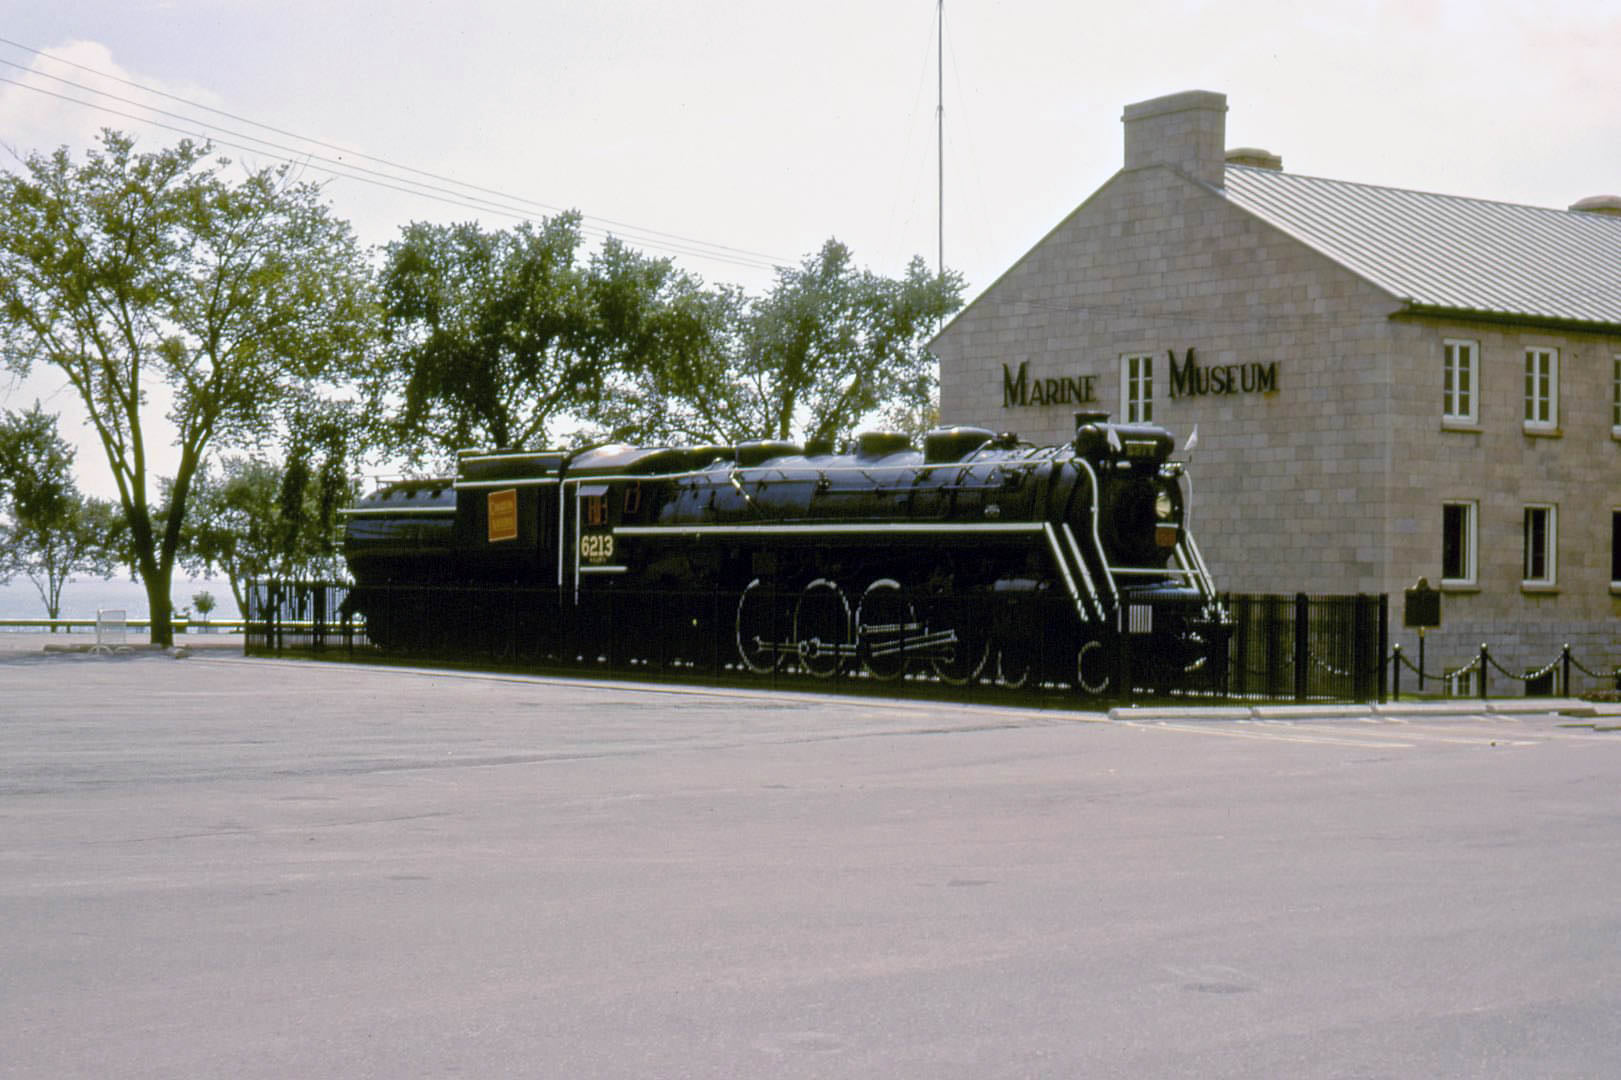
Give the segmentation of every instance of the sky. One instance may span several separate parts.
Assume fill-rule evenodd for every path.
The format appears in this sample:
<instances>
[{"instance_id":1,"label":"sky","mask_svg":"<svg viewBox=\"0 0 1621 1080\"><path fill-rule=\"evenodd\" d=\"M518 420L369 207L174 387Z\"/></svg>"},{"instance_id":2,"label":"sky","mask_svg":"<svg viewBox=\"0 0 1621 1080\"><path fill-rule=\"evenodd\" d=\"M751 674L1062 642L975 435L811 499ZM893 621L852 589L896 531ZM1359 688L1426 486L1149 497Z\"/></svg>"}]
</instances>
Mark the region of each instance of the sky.
<instances>
[{"instance_id":1,"label":"sky","mask_svg":"<svg viewBox=\"0 0 1621 1080\"><path fill-rule=\"evenodd\" d=\"M408 221L479 221L494 229L570 207L583 213L589 237L611 232L704 278L763 292L777 265L796 263L836 236L871 270L898 275L914 254L936 263L939 178L943 171L944 259L978 294L1121 166L1124 105L1194 88L1228 95L1227 143L1280 153L1288 172L1563 209L1582 197L1621 191L1621 8L1614 0L1403 0L1076 3L1072 0L944 0L944 64L937 67L938 0L522 0L0 0L0 169L65 144L79 152L106 125L134 132L152 150L190 134L213 137L222 152L247 168L293 160L369 247L387 244ZM78 442L81 487L110 497L111 478L64 379L43 371L22 382L0 373L0 407L23 408L40 398ZM944 162L937 163L937 88L943 87Z\"/></svg>"}]
</instances>

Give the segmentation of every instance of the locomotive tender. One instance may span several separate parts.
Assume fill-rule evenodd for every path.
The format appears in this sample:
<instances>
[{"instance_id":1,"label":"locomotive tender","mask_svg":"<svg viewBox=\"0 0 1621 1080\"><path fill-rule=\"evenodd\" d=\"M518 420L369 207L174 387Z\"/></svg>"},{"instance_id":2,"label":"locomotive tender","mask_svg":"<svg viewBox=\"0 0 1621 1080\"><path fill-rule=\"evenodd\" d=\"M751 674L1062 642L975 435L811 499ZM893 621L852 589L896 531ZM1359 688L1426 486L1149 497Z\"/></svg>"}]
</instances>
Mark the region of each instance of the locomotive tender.
<instances>
[{"instance_id":1,"label":"locomotive tender","mask_svg":"<svg viewBox=\"0 0 1621 1080\"><path fill-rule=\"evenodd\" d=\"M1120 674L1118 645L1129 635L1132 657L1152 659L1157 682L1211 689L1225 672L1226 620L1187 521L1181 462L1171 460L1174 439L1159 425L1110 423L1104 413L1080 413L1072 443L1038 448L979 427L937 428L917 450L900 434L860 434L849 452L771 441L688 448L607 445L576 451L463 451L454 477L389 483L347 510L344 551L355 582L348 601L376 645L407 648L482 646L537 656L607 651L726 664L757 673L790 667L822 677L858 670L881 680L916 672L956 684L978 679L1018 686L1033 678L1103 694ZM522 595L521 612L492 617L502 593Z\"/></svg>"}]
</instances>

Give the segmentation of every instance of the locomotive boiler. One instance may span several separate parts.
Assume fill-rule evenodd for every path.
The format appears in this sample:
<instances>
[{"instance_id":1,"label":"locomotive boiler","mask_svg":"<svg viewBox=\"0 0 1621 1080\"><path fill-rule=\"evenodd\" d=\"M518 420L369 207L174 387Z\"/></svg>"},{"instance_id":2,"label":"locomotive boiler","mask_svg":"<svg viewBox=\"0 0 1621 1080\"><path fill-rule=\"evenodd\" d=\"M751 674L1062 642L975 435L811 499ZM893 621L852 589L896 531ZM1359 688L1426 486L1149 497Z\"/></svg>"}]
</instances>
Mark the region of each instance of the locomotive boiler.
<instances>
[{"instance_id":1,"label":"locomotive boiler","mask_svg":"<svg viewBox=\"0 0 1621 1080\"><path fill-rule=\"evenodd\" d=\"M1169 432L1157 425L1113 423L1102 413L1085 413L1071 443L1039 447L978 427L947 427L929 432L920 448L895 433L863 433L846 449L763 440L729 446L663 447L598 446L576 451L464 451L455 476L387 484L346 511L345 553L354 581L348 603L377 645L411 649L483 647L524 655L645 655L761 673L792 669L824 678L847 672L885 680L908 674L959 684L979 679L1017 687L1035 679L1101 694L1129 679L1209 689L1225 672L1226 620L1188 521L1183 470ZM1137 674L1126 675L1121 646L1129 644Z\"/></svg>"}]
</instances>

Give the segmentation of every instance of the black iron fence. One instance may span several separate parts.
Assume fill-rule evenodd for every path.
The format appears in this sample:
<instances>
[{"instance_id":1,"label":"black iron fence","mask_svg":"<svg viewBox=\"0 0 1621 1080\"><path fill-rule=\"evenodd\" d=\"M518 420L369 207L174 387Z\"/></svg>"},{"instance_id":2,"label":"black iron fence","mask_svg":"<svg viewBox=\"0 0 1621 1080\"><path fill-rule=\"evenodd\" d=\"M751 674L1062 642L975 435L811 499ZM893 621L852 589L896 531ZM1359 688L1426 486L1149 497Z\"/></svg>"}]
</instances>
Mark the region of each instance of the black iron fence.
<instances>
[{"instance_id":1,"label":"black iron fence","mask_svg":"<svg viewBox=\"0 0 1621 1080\"><path fill-rule=\"evenodd\" d=\"M1387 653L1388 599L1383 595L1346 595L1336 596L1228 594L1223 601L1233 620L1234 631L1229 658L1231 696L1235 699L1301 703L1384 701L1386 692L1384 658Z\"/></svg>"},{"instance_id":2,"label":"black iron fence","mask_svg":"<svg viewBox=\"0 0 1621 1080\"><path fill-rule=\"evenodd\" d=\"M923 600L885 591L847 598L830 587L824 596L660 591L596 587L583 605L556 589L513 586L389 586L364 589L333 583L260 582L249 588L244 650L250 655L307 654L445 661L536 670L563 670L822 688L832 685L952 696L1059 694L1111 701L1140 699L1312 703L1384 701L1404 658L1387 641L1388 603L1384 596L1265 596L1230 594L1194 610L1184 601L1131 605L1115 634L1077 632L1073 608L1048 594L959 596Z\"/></svg>"}]
</instances>

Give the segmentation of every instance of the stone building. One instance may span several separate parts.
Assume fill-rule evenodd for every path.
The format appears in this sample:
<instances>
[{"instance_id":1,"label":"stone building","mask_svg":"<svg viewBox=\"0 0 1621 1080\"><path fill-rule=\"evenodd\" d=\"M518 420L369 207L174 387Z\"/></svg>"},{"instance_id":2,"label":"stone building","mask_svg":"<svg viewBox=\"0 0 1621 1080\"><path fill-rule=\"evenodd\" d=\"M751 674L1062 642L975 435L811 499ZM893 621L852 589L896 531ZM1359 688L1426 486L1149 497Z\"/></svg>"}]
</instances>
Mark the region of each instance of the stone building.
<instances>
[{"instance_id":1,"label":"stone building","mask_svg":"<svg viewBox=\"0 0 1621 1080\"><path fill-rule=\"evenodd\" d=\"M1621 663L1621 198L1600 195L1559 211L1292 175L1266 150L1225 150L1225 96L1195 90L1126 107L1124 166L943 329L932 345L941 362L941 415L948 421L1011 430L1038 444L1069 439L1076 410L1104 409L1124 420L1152 420L1198 442L1190 455L1195 531L1221 587L1245 592L1388 593L1392 598L1392 638L1411 651L1415 636L1401 627L1401 592L1422 577L1442 589L1443 626L1428 639L1429 667L1461 665L1486 641L1503 665L1519 673L1549 661L1566 642L1591 668Z\"/></svg>"}]
</instances>

